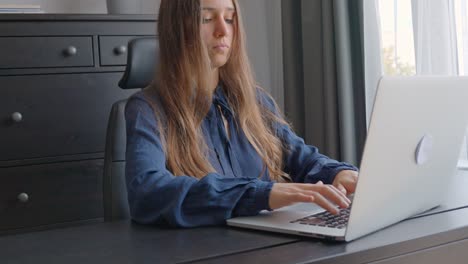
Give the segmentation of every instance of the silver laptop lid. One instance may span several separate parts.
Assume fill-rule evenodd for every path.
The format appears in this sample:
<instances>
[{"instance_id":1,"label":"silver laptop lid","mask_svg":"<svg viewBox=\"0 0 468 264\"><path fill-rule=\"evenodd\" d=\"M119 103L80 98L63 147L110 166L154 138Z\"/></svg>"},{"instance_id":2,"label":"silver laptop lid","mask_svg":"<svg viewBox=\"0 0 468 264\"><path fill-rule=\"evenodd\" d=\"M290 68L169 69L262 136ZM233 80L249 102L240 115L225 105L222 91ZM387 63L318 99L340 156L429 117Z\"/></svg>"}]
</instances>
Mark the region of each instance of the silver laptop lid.
<instances>
[{"instance_id":1,"label":"silver laptop lid","mask_svg":"<svg viewBox=\"0 0 468 264\"><path fill-rule=\"evenodd\" d=\"M385 77L380 80L360 168L360 176L354 199L345 239L349 241L439 205L445 196L451 178L455 174L456 166L468 119L468 77Z\"/></svg>"}]
</instances>

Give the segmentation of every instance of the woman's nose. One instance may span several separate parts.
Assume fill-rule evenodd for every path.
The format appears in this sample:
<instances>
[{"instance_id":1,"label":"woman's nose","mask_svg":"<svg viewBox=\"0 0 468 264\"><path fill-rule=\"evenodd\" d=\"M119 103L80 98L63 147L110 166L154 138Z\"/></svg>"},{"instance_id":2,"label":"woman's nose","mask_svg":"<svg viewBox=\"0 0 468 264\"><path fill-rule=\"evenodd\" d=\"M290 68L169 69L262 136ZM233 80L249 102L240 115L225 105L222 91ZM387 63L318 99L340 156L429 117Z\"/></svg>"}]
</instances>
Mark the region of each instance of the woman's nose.
<instances>
[{"instance_id":1,"label":"woman's nose","mask_svg":"<svg viewBox=\"0 0 468 264\"><path fill-rule=\"evenodd\" d=\"M228 33L227 24L223 17L216 20L216 25L214 33L215 37L223 37L227 35Z\"/></svg>"}]
</instances>

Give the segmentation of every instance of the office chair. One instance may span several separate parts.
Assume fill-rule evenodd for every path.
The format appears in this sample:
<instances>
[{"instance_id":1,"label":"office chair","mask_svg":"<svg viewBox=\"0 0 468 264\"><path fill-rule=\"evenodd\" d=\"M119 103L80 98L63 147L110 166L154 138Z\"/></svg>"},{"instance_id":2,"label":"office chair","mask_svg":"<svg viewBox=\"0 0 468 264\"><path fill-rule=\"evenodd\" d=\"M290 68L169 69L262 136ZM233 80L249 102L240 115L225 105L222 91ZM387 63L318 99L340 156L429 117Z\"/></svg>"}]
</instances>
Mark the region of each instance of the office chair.
<instances>
[{"instance_id":1,"label":"office chair","mask_svg":"<svg viewBox=\"0 0 468 264\"><path fill-rule=\"evenodd\" d=\"M104 163L103 188L104 212L104 221L112 221L129 218L130 214L128 205L125 174L126 130L124 112L127 98L114 103L111 110L107 128ZM132 39L128 45L128 55L126 68L123 76L118 84L121 89L128 89L143 88L147 86L152 82L155 72L156 64L159 60L159 46L156 38L151 37Z\"/></svg>"}]
</instances>

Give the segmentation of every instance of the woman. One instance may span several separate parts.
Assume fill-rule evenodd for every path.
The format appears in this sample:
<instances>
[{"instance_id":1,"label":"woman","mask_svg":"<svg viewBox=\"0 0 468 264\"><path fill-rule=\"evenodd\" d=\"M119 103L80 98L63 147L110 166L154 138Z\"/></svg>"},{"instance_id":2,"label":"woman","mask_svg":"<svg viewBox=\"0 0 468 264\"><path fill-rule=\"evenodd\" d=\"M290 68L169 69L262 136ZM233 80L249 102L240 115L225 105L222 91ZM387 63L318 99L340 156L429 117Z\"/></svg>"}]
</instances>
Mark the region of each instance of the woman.
<instances>
[{"instance_id":1,"label":"woman","mask_svg":"<svg viewBox=\"0 0 468 264\"><path fill-rule=\"evenodd\" d=\"M302 139L295 135L279 113L276 105L268 94L256 86L246 53L244 32L237 0L162 0L159 12L158 27L160 50L160 62L156 80L153 85L131 97L126 105L127 137L126 177L129 203L132 218L139 223L152 223L183 227L224 224L226 219L237 216L258 214L262 210L272 210L299 202L314 202L333 213L338 213L337 205L343 208L348 207L350 202L346 194L354 192L357 176L356 167L338 162L320 154L315 147L306 145Z\"/></svg>"}]
</instances>

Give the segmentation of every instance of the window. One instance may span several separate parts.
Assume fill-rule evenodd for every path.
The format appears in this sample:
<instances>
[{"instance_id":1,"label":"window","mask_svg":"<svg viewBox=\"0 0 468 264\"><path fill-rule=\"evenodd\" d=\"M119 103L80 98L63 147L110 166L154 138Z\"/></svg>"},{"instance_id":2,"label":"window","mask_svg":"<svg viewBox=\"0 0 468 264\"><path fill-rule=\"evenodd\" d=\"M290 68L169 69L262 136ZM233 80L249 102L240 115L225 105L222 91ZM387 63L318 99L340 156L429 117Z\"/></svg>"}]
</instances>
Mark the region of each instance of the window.
<instances>
[{"instance_id":1,"label":"window","mask_svg":"<svg viewBox=\"0 0 468 264\"><path fill-rule=\"evenodd\" d=\"M416 75L414 46L413 29L411 10L411 1L385 0L379 0L379 8L381 27L381 54L383 71L385 75Z\"/></svg>"},{"instance_id":2,"label":"window","mask_svg":"<svg viewBox=\"0 0 468 264\"><path fill-rule=\"evenodd\" d=\"M468 75L468 9L467 0L455 0L455 16L456 20L457 40L457 51L459 55L458 57L459 61L459 75Z\"/></svg>"},{"instance_id":3,"label":"window","mask_svg":"<svg viewBox=\"0 0 468 264\"><path fill-rule=\"evenodd\" d=\"M384 75L409 75L422 74L445 75L468 75L468 0L447 0L443 1L425 0L412 1L404 0L366 0L364 4L364 10L377 12L378 32L370 32L366 30L366 34L380 34L379 44L373 43L369 46L380 46L380 63L381 71ZM465 140L460 157L459 166L468 169L468 161L467 144ZM378 52L377 49L366 49L366 52ZM372 88L367 87L368 92L372 94L374 91L368 91ZM373 14L364 14L369 17Z\"/></svg>"}]
</instances>

